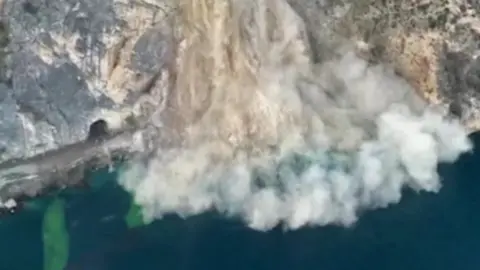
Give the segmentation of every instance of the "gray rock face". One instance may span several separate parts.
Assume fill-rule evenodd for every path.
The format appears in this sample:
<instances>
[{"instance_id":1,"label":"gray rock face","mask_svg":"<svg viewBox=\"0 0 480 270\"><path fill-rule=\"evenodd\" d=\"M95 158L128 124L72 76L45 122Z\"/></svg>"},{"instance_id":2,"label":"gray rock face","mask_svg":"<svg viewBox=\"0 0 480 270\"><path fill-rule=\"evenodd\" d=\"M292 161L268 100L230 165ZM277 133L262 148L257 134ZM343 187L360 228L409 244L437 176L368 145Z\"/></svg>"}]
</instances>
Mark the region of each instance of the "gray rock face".
<instances>
[{"instance_id":1,"label":"gray rock face","mask_svg":"<svg viewBox=\"0 0 480 270\"><path fill-rule=\"evenodd\" d=\"M0 76L0 161L12 158L29 157L68 144L77 142L86 138L90 124L100 118L109 118L107 122L114 121L113 125L120 125L126 115L134 113L135 91L139 91L147 79L158 73L171 51L171 39L158 23L164 19L162 6L141 1L85 0L81 1L63 0L58 1L38 0L15 1L7 0L2 2L3 34L0 44L2 48Z\"/></svg>"},{"instance_id":2,"label":"gray rock face","mask_svg":"<svg viewBox=\"0 0 480 270\"><path fill-rule=\"evenodd\" d=\"M113 129L123 129L129 116L145 117L164 102L168 74L164 72L173 62L178 44L175 40L171 5L165 0L0 0L0 161L29 158L54 149L70 149L68 145L80 143L87 138L89 126L99 119L105 119ZM420 1L396 0L287 0L304 21L311 46L313 61L323 61L332 56L336 48L343 43L364 44L357 52L372 61L390 62L401 75L429 101L447 106L473 130L480 129L480 70L478 44L480 33L479 5L467 0ZM76 155L69 164L77 164Z\"/></svg>"},{"instance_id":3,"label":"gray rock face","mask_svg":"<svg viewBox=\"0 0 480 270\"><path fill-rule=\"evenodd\" d=\"M150 81L173 60L174 50L173 27L168 24L172 9L166 1L140 0L54 0L2 0L1 4L2 24L0 28L0 112L0 161L11 158L28 157L71 143L86 139L89 124L100 118L108 118L109 125L120 126L128 115L142 113L145 108L139 104L147 99L139 98L147 92L156 96L147 100L160 102L163 94L156 82ZM429 57L435 70L429 70L422 80L434 74L431 85L416 85L422 93L433 87L444 103L456 109L475 130L476 119L480 118L478 107L480 97L477 92L478 71L476 55L478 49L473 45L479 33L475 33L476 25L480 25L477 14L479 7L464 1L445 1L441 3L426 1L414 9L418 11L413 18L402 10L412 10L408 1L398 1L392 6L389 1L365 0L357 1L341 0L328 0L318 1L303 0L289 2L306 24L315 62L322 61L330 55L329 51L344 40L365 42L369 45L370 55L399 63L403 62L396 56L406 54L400 51L377 50L381 46L396 47L385 41L393 40L399 36L397 29L424 33L442 30L442 42L449 43L449 54L437 49L437 56ZM402 73L415 84L417 78L408 78L409 72L399 66ZM389 12L394 7L400 14L392 19ZM458 45L463 41L462 57L458 57ZM159 91L145 91L153 87ZM406 22L402 16L413 19ZM443 17L445 24L437 23ZM450 42L456 38L458 43ZM412 73L421 74L413 69Z\"/></svg>"}]
</instances>

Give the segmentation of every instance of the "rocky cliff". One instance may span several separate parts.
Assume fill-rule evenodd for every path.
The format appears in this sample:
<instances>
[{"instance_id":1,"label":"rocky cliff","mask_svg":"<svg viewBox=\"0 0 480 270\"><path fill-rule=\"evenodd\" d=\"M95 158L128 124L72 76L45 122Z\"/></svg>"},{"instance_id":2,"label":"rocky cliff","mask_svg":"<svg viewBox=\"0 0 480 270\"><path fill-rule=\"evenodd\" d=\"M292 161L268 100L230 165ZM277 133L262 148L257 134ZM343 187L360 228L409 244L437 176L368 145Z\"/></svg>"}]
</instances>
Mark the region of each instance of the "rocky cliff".
<instances>
[{"instance_id":1,"label":"rocky cliff","mask_svg":"<svg viewBox=\"0 0 480 270\"><path fill-rule=\"evenodd\" d=\"M93 0L71 1L26 0L22 1L3 0L1 4L0 45L0 87L1 113L0 138L1 160L17 157L31 156L86 138L89 124L100 118L107 118L110 126L119 126L131 114L141 114L138 103L146 100L144 93L155 95L150 101L160 102L165 82L158 75L174 57L174 44L171 21L172 7L166 1L142 0ZM474 131L480 127L480 94L477 90L480 79L478 53L480 31L479 4L466 0L423 1L407 0L394 1L366 0L289 0L292 6L305 21L316 61L322 61L334 54L328 53L341 43L357 44L358 53L371 61L391 64L422 96L432 103L449 106L453 114L461 116L465 124Z\"/></svg>"},{"instance_id":2,"label":"rocky cliff","mask_svg":"<svg viewBox=\"0 0 480 270\"><path fill-rule=\"evenodd\" d=\"M143 94L162 95L152 90L160 80L158 75L172 54L171 27L166 27L168 7L162 5L162 1L122 1L100 0L72 1L68 0L54 1L43 0L15 1L6 0L1 2L1 60L0 79L0 147L2 155L0 160L31 156L72 143L84 140L87 136L90 124L99 119L106 119L111 128L120 128L127 116L138 113ZM157 97L150 100L161 100Z\"/></svg>"},{"instance_id":3,"label":"rocky cliff","mask_svg":"<svg viewBox=\"0 0 480 270\"><path fill-rule=\"evenodd\" d=\"M180 44L176 37L176 14L171 1L163 0L0 0L0 161L16 158L27 158L83 141L87 138L90 125L100 119L104 119L111 130L122 130L130 124L132 119L138 121L147 117L164 103L171 76L168 71L175 61ZM480 31L480 4L467 0L287 0L304 22L312 62L322 63L335 56L340 46L354 46L357 55L372 63L380 63L390 66L416 90L420 96L431 103L449 110L452 116L461 118L463 124L473 131L480 129L480 94L477 90L480 80L480 61L477 57Z\"/></svg>"},{"instance_id":4,"label":"rocky cliff","mask_svg":"<svg viewBox=\"0 0 480 270\"><path fill-rule=\"evenodd\" d=\"M308 26L312 44L322 44L321 48L331 48L345 42L355 44L360 55L372 62L390 65L416 89L420 95L433 104L442 105L450 109L451 113L461 118L463 123L472 131L479 130L480 108L480 94L478 90L480 81L479 65L480 23L480 5L478 1L462 0L359 0L355 1L341 0L312 1L308 0L289 0L291 4L305 20ZM328 50L320 49L316 58L321 60L332 55Z\"/></svg>"}]
</instances>

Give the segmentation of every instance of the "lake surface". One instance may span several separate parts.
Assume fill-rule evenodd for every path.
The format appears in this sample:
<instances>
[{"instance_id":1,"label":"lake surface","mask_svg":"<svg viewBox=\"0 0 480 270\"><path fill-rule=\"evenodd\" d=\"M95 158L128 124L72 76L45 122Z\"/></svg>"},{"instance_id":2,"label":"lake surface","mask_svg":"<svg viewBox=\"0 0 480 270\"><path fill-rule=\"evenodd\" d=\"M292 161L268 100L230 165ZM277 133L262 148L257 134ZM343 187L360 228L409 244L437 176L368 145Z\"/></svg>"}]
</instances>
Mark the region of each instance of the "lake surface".
<instances>
[{"instance_id":1,"label":"lake surface","mask_svg":"<svg viewBox=\"0 0 480 270\"><path fill-rule=\"evenodd\" d=\"M444 185L440 193L436 194L407 192L400 203L385 209L364 213L356 225L349 229L337 227L307 228L285 233L280 227L268 232L259 232L248 229L241 222L209 213L187 219L171 216L141 227L132 211L131 197L115 183L115 173L104 170L93 172L89 177L93 187L89 189L68 190L54 197L45 198L27 204L24 211L0 218L0 270L80 270L203 269L207 270L243 269L247 270L268 269L282 270L301 269L342 270L384 269L401 270L453 269L480 270L480 149L471 154L465 155L453 165L443 165L439 167ZM477 149L480 148L480 133L473 137Z\"/></svg>"}]
</instances>

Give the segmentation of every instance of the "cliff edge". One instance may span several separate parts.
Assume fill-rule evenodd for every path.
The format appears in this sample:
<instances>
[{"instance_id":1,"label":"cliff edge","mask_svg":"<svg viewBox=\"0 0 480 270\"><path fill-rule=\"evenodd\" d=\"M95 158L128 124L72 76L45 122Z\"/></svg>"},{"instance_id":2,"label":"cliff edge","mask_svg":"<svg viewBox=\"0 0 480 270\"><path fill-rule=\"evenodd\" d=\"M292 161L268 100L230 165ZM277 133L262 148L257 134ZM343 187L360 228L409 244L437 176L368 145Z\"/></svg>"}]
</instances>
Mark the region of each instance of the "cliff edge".
<instances>
[{"instance_id":1,"label":"cliff edge","mask_svg":"<svg viewBox=\"0 0 480 270\"><path fill-rule=\"evenodd\" d=\"M207 100L213 86L219 88L216 80L227 73L223 84L228 86L232 78L240 79L236 83L245 87L248 73L262 65L254 61L275 62L266 55L251 55L248 46L268 51L268 46L282 39L299 42L282 44L276 50L288 48L292 55L282 55L281 66L297 61L295 67L299 77L303 76L297 68L309 66L310 62L325 63L339 55L339 48L348 47L369 63L389 66L423 98L431 104L446 110L472 132L480 129L480 65L478 44L480 40L480 4L465 0L422 1L408 0L286 0L294 11L287 15L295 22L298 14L302 22L294 32L302 37L270 37L267 43L254 44L256 36L251 33L250 40L240 41L242 34L248 35L248 21L236 29L239 39L230 38L238 43L223 46L223 35L212 34L207 38L201 38L201 27L195 27L196 11L185 15L193 20L190 39L197 47L190 45L192 54L182 52L182 43L176 34L178 14L169 0L84 0L30 1L0 0L0 164L0 168L9 173L26 168L48 175L47 170L70 170L79 163L81 151L66 153L72 148L88 152L87 159L97 158L96 146L115 150L116 145L112 141L93 143L87 140L89 131L100 120L114 134L121 134L123 130L129 130L127 135L108 137L119 143L122 152L128 152L128 143L119 139L132 140L131 123L143 123L154 113L165 107L172 80L181 89L202 92ZM255 132L265 133L276 128L265 128L271 119L267 113L250 101L251 97L243 94L229 100L244 98L245 103L237 106L253 114L235 119L246 126L258 115L266 116ZM230 113L212 113L208 125L200 125L197 131L199 139L206 128L231 124L224 136L230 138L232 129L247 141L252 140L239 125L233 123ZM337 137L346 138L339 114L346 111L342 106L325 122L332 122ZM183 103L179 114L190 114L189 118L195 118L203 112ZM203 103L186 91L175 93L181 97L171 103L182 103L182 98L191 98L191 103ZM213 33L231 33L222 26L203 20L203 28L218 27ZM183 63L183 74L200 76L182 81L181 74L168 74ZM66 157L65 168L59 168L55 162L58 152ZM223 47L222 56L214 58L209 51ZM164 117L171 127L182 126L168 117ZM328 95L334 90L326 90L326 99L336 104L337 100ZM203 10L214 23L215 11ZM240 51L245 54L246 62L232 54ZM225 112L228 105L217 104L220 112ZM178 64L177 57L183 53L187 55ZM268 21L252 16L266 25ZM212 71L204 62L218 69ZM370 128L359 133L366 136ZM230 62L231 67L224 67L224 62ZM21 162L10 166L12 160ZM219 10L226 10L217 2ZM308 55L302 52L308 46ZM287 77L287 73L274 75ZM203 84L210 76L211 82ZM304 113L300 107L298 115ZM232 6L240 7L239 2Z\"/></svg>"}]
</instances>

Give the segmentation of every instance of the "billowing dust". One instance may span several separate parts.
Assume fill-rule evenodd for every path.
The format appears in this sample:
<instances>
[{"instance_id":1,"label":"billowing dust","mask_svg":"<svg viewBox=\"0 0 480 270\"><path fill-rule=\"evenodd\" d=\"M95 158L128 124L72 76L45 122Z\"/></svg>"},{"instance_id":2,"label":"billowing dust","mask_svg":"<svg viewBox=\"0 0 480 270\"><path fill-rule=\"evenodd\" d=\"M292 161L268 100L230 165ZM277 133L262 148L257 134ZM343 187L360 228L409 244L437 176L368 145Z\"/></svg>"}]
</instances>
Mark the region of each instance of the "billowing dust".
<instances>
[{"instance_id":1,"label":"billowing dust","mask_svg":"<svg viewBox=\"0 0 480 270\"><path fill-rule=\"evenodd\" d=\"M357 57L348 45L337 50L338 55L327 62L313 64L307 33L303 21L284 0L178 0L179 37L177 64L170 71L173 79L165 110L156 114L155 123L161 123L155 154L131 162L121 175L120 183L134 194L136 202L142 206L145 219L152 220L171 212L186 216L214 209L227 215L240 217L252 228L266 230L280 224L292 229L307 225L339 224L349 226L357 220L359 211L385 206L400 201L403 186L435 192L442 186L436 171L438 162L451 162L471 147L466 131L456 120L446 118L441 111L429 107L420 100L406 82L384 66L372 66Z\"/></svg>"}]
</instances>

